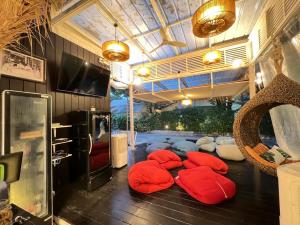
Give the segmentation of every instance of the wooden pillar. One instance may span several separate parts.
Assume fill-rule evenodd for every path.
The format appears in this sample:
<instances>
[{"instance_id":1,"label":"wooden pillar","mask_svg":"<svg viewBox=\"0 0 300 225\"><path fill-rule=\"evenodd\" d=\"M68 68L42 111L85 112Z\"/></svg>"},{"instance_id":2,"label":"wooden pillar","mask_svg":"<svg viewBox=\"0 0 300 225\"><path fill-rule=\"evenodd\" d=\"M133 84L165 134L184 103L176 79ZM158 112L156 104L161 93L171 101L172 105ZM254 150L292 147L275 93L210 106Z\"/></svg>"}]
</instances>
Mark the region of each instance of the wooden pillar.
<instances>
[{"instance_id":1,"label":"wooden pillar","mask_svg":"<svg viewBox=\"0 0 300 225\"><path fill-rule=\"evenodd\" d=\"M255 70L255 65L254 63L249 65L249 71L248 69L249 75L249 91L250 99L254 97L256 94L256 86L255 81L256 77Z\"/></svg>"},{"instance_id":2,"label":"wooden pillar","mask_svg":"<svg viewBox=\"0 0 300 225\"><path fill-rule=\"evenodd\" d=\"M130 143L131 149L132 151L135 147L134 126L134 104L133 99L134 101L133 96L133 84L130 84L129 87L129 95L130 101L129 106L130 110L129 108L130 114L129 112L130 116Z\"/></svg>"}]
</instances>

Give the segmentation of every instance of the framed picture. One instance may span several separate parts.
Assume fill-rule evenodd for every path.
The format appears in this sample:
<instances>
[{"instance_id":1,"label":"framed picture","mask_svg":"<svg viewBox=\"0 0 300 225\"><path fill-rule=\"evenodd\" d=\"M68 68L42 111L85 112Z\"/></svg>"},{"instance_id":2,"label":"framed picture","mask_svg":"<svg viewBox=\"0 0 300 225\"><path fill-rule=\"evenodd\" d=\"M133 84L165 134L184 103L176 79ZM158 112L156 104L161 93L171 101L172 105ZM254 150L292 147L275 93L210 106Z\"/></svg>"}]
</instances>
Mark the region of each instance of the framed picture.
<instances>
[{"instance_id":1,"label":"framed picture","mask_svg":"<svg viewBox=\"0 0 300 225\"><path fill-rule=\"evenodd\" d=\"M14 51L7 49L3 49L0 53L0 73L3 75L34 81L41 82L45 82L45 60L27 55Z\"/></svg>"}]
</instances>

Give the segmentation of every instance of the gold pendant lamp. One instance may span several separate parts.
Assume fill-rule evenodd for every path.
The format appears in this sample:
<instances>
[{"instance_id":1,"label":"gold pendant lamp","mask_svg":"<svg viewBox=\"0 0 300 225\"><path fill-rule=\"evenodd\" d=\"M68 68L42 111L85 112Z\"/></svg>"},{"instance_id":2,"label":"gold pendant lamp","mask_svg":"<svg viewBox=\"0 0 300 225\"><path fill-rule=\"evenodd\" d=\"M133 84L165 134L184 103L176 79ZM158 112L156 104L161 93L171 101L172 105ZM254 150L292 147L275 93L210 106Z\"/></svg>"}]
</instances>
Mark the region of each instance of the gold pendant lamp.
<instances>
[{"instance_id":1,"label":"gold pendant lamp","mask_svg":"<svg viewBox=\"0 0 300 225\"><path fill-rule=\"evenodd\" d=\"M210 50L204 54L202 60L203 60L203 64L206 65L210 65L215 64L220 62L222 57L221 52L218 50L212 50L211 45L210 39L208 37L209 47Z\"/></svg>"},{"instance_id":2,"label":"gold pendant lamp","mask_svg":"<svg viewBox=\"0 0 300 225\"><path fill-rule=\"evenodd\" d=\"M115 62L123 62L128 60L130 56L130 51L129 46L125 43L118 40L117 41L116 34L116 29L118 25L116 23L114 24L115 30L115 40L111 40L107 41L102 44L102 53L104 58L110 61Z\"/></svg>"},{"instance_id":3,"label":"gold pendant lamp","mask_svg":"<svg viewBox=\"0 0 300 225\"><path fill-rule=\"evenodd\" d=\"M150 76L151 74L150 70L147 66L146 68L144 61L145 63L144 56L144 51L143 53L143 63L141 67L137 70L137 76L144 78L146 78Z\"/></svg>"},{"instance_id":4,"label":"gold pendant lamp","mask_svg":"<svg viewBox=\"0 0 300 225\"><path fill-rule=\"evenodd\" d=\"M198 37L202 38L214 36L219 34L225 31L231 27L234 23L236 18L235 11L235 0L210 0L199 7L193 15L192 20L193 34Z\"/></svg>"},{"instance_id":5,"label":"gold pendant lamp","mask_svg":"<svg viewBox=\"0 0 300 225\"><path fill-rule=\"evenodd\" d=\"M203 59L203 64L207 65L216 64L214 63L219 63L221 60L221 55L220 51L216 50L212 50L214 51L210 51L204 54Z\"/></svg>"}]
</instances>

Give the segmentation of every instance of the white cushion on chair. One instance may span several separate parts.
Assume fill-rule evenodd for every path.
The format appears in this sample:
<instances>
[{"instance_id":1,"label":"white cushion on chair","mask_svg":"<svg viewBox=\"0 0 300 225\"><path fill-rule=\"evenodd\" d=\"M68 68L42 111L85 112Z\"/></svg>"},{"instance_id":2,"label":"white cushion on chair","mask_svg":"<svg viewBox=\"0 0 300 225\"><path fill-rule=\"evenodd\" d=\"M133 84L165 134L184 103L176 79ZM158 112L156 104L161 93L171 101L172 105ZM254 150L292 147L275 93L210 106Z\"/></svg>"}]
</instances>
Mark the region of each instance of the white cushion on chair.
<instances>
[{"instance_id":1,"label":"white cushion on chair","mask_svg":"<svg viewBox=\"0 0 300 225\"><path fill-rule=\"evenodd\" d=\"M238 145L232 144L226 144L224 145L217 145L216 149L217 149L216 151L219 157L227 160L240 161L244 160L245 158L237 146Z\"/></svg>"}]
</instances>

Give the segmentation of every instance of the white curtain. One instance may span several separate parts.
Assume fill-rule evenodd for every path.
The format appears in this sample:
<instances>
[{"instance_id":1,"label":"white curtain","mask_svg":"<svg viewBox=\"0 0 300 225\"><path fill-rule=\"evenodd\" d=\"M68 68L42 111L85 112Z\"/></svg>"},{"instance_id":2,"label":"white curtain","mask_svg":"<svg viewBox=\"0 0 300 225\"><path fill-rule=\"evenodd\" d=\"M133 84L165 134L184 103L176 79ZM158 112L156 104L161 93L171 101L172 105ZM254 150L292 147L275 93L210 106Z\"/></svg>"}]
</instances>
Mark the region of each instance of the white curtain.
<instances>
[{"instance_id":1,"label":"white curtain","mask_svg":"<svg viewBox=\"0 0 300 225\"><path fill-rule=\"evenodd\" d=\"M270 110L270 113L273 125L275 135L278 145L295 159L300 159L300 109L291 105L283 105ZM300 33L292 37L287 39L283 44L283 57L284 55L283 73L287 76L300 84ZM262 71L263 75L263 81L264 87L268 85L276 75L273 60L268 58L260 62L260 67Z\"/></svg>"}]
</instances>

